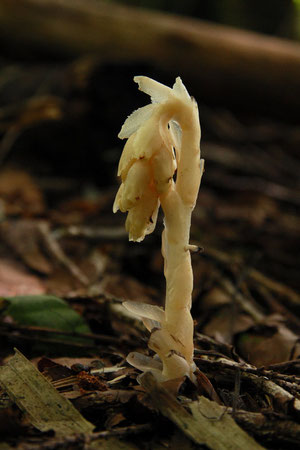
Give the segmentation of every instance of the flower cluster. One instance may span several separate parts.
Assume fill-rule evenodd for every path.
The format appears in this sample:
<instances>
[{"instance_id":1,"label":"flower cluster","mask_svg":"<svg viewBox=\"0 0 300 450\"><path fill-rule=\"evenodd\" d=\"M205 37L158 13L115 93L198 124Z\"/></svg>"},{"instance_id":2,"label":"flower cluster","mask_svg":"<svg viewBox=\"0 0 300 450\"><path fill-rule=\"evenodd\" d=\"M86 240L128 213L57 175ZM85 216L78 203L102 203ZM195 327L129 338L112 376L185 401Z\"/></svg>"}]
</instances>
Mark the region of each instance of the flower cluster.
<instances>
[{"instance_id":1,"label":"flower cluster","mask_svg":"<svg viewBox=\"0 0 300 450\"><path fill-rule=\"evenodd\" d=\"M143 320L144 325L151 332L148 347L157 354L154 358L134 352L128 354L127 361L141 371L151 371L159 382L185 376L195 382L193 355L193 321L190 313L193 284L193 277L190 254L194 247L189 244L191 216L197 197L203 169L203 162L200 158L200 127L197 103L190 97L179 76L172 89L147 77L134 77L140 90L151 96L152 103L133 112L126 120L119 134L120 139L127 139L119 164L118 173L122 181L114 202L113 211L127 212L126 227L130 240L140 241L155 228L160 203L164 213L164 230L162 236L162 252L164 259L164 272L166 280L166 289L165 308L131 301L123 302L126 309Z\"/></svg>"},{"instance_id":2,"label":"flower cluster","mask_svg":"<svg viewBox=\"0 0 300 450\"><path fill-rule=\"evenodd\" d=\"M173 177L177 167L177 162L180 152L181 130L177 122L171 119L170 107L183 100L192 100L178 77L172 89L146 77L137 76L133 80L138 83L141 90L151 96L152 103L133 112L126 120L119 134L120 139L128 138L119 162L118 173L122 181L114 203L113 211L115 212L119 209L123 212L128 212L125 228L129 234L129 239L138 242L144 239L145 235L150 234L155 228L160 201L160 197L165 194L173 183Z\"/></svg>"}]
</instances>

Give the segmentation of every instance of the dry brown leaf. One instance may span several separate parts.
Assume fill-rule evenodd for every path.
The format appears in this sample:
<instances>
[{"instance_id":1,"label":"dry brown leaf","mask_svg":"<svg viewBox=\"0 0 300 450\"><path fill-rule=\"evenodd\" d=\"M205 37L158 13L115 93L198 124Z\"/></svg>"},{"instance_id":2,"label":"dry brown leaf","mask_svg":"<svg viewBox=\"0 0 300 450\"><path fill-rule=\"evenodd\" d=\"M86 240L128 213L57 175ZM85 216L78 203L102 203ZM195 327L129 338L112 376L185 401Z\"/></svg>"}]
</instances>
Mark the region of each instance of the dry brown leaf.
<instances>
[{"instance_id":1,"label":"dry brown leaf","mask_svg":"<svg viewBox=\"0 0 300 450\"><path fill-rule=\"evenodd\" d=\"M217 310L208 322L203 328L203 333L212 337L221 342L226 343L231 343L233 337L236 334L246 330L253 326L254 321L250 316L240 312L234 313L231 307L226 306Z\"/></svg>"},{"instance_id":2,"label":"dry brown leaf","mask_svg":"<svg viewBox=\"0 0 300 450\"><path fill-rule=\"evenodd\" d=\"M273 323L260 324L260 326L240 335L237 344L237 349L241 355L245 358L252 364L258 367L284 362L299 357L300 354L299 337L290 330L282 323L278 321L273 321Z\"/></svg>"},{"instance_id":3,"label":"dry brown leaf","mask_svg":"<svg viewBox=\"0 0 300 450\"><path fill-rule=\"evenodd\" d=\"M27 220L11 220L3 222L0 226L0 235L3 241L13 249L17 255L21 257L28 267L44 274L49 274L53 269L51 262L46 258L41 249L41 237L37 222L31 220Z\"/></svg>"},{"instance_id":4,"label":"dry brown leaf","mask_svg":"<svg viewBox=\"0 0 300 450\"><path fill-rule=\"evenodd\" d=\"M27 416L31 423L38 429L42 431L54 430L57 436L65 436L80 433L91 433L95 427L83 417L74 407L71 402L61 396L53 386L49 382L17 349L15 354L5 365L0 367L0 383L2 388Z\"/></svg>"},{"instance_id":5,"label":"dry brown leaf","mask_svg":"<svg viewBox=\"0 0 300 450\"><path fill-rule=\"evenodd\" d=\"M222 287L214 286L201 298L201 307L206 310L206 309L210 309L227 304L231 304L232 302L232 296L230 295L221 288Z\"/></svg>"},{"instance_id":6,"label":"dry brown leaf","mask_svg":"<svg viewBox=\"0 0 300 450\"><path fill-rule=\"evenodd\" d=\"M126 420L125 416L121 413L116 413L118 414L114 414L110 417L108 419L105 423L105 427L108 429L110 429L118 425Z\"/></svg>"},{"instance_id":7,"label":"dry brown leaf","mask_svg":"<svg viewBox=\"0 0 300 450\"><path fill-rule=\"evenodd\" d=\"M155 289L141 283L136 279L129 276L125 276L117 274L114 275L106 276L103 280L102 284L104 293L109 296L129 300L134 300L143 302L148 303L153 303L153 298L157 298L157 293Z\"/></svg>"},{"instance_id":8,"label":"dry brown leaf","mask_svg":"<svg viewBox=\"0 0 300 450\"><path fill-rule=\"evenodd\" d=\"M233 199L232 197L230 203L218 202L216 205L215 214L219 220L229 221L236 220L248 222L255 227L262 226L267 219L274 217L278 213L275 201L265 196L257 194L243 193L243 195L237 194Z\"/></svg>"},{"instance_id":9,"label":"dry brown leaf","mask_svg":"<svg viewBox=\"0 0 300 450\"><path fill-rule=\"evenodd\" d=\"M0 197L4 203L5 214L8 216L11 215L19 215L19 214L28 216L41 214L45 211L45 206L43 196L40 190L31 176L26 172L19 170L7 170L0 172Z\"/></svg>"},{"instance_id":10,"label":"dry brown leaf","mask_svg":"<svg viewBox=\"0 0 300 450\"><path fill-rule=\"evenodd\" d=\"M34 295L43 294L47 291L42 281L36 276L31 274L19 263L13 260L7 259L0 259L0 296L7 297L26 295L30 294Z\"/></svg>"}]
</instances>

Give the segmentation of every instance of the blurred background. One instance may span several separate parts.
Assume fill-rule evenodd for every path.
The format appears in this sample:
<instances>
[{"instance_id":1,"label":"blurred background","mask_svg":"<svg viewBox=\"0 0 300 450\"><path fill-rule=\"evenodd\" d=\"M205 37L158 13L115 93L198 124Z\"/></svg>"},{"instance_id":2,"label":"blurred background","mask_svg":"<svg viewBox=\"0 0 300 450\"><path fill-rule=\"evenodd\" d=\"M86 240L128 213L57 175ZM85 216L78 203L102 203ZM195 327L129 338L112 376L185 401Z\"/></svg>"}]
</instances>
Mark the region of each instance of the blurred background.
<instances>
[{"instance_id":1,"label":"blurred background","mask_svg":"<svg viewBox=\"0 0 300 450\"><path fill-rule=\"evenodd\" d=\"M1 258L14 258L40 278L44 291L64 295L95 295L105 289L117 296L143 296L136 283L144 282L160 292L157 298L162 298L164 287L160 249L161 218L156 232L140 245L128 243L123 227L125 219L122 214L113 215L111 209L118 182L116 172L123 143L116 137L126 117L136 108L148 102L146 96L138 91L133 79L134 75L145 74L171 86L179 74L199 105L202 128L202 151L206 166L192 228L192 240L204 247L203 257L195 260L195 299L209 297L211 289L222 284L227 275L237 290L251 269L257 277L242 293L266 312L282 311L282 300L293 311L300 311L295 289L299 288L298 264L300 183L299 179L300 37L300 4L298 0L247 1L227 0L144 1L56 0L0 0L0 134L0 174ZM94 287L93 291L82 288L80 276L72 287L57 275L56 264L65 265L74 277L77 272L64 261L45 264L45 250L31 229L41 221L47 224L49 234ZM135 282L127 291L119 279L123 272ZM219 290L212 298L226 303ZM203 301L197 312L206 307ZM269 284L261 275L273 280ZM108 275L116 281L109 284Z\"/></svg>"},{"instance_id":2,"label":"blurred background","mask_svg":"<svg viewBox=\"0 0 300 450\"><path fill-rule=\"evenodd\" d=\"M149 8L184 15L238 28L250 30L272 35L299 40L300 36L299 13L300 15L300 2L297 0L267 0L263 1L255 0L250 2L235 0L203 0L199 1L193 0L188 0L184 2L177 0L126 0L119 3L144 8Z\"/></svg>"}]
</instances>

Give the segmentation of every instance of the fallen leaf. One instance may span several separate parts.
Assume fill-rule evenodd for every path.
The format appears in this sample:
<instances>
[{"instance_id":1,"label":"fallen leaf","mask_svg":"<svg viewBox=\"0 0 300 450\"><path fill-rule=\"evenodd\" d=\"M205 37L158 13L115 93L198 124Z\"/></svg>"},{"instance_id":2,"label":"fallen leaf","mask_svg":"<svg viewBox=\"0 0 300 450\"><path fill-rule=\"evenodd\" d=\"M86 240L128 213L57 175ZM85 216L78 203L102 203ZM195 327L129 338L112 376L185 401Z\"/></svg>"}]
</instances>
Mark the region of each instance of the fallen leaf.
<instances>
[{"instance_id":1,"label":"fallen leaf","mask_svg":"<svg viewBox=\"0 0 300 450\"><path fill-rule=\"evenodd\" d=\"M218 286L213 286L201 299L201 307L205 310L210 309L224 305L233 303L232 302L232 296L228 294L225 290Z\"/></svg>"},{"instance_id":2,"label":"fallen leaf","mask_svg":"<svg viewBox=\"0 0 300 450\"><path fill-rule=\"evenodd\" d=\"M219 405L215 402L201 396L195 401L186 403L186 408L176 400L174 396L160 385L148 371L141 379L141 383L146 390L150 393L152 400L161 413L168 418L180 428L183 433L197 444L204 445L213 450L224 450L228 449L235 450L262 450L263 448L256 441L237 425L233 418L226 412L226 407Z\"/></svg>"},{"instance_id":3,"label":"fallen leaf","mask_svg":"<svg viewBox=\"0 0 300 450\"><path fill-rule=\"evenodd\" d=\"M153 303L153 298L157 298L157 292L155 289L145 285L140 282L136 279L127 275L128 276L116 275L107 275L103 280L102 284L104 293L109 296L109 295L118 298L122 298L128 300L136 300L142 302L149 303Z\"/></svg>"},{"instance_id":4,"label":"fallen leaf","mask_svg":"<svg viewBox=\"0 0 300 450\"><path fill-rule=\"evenodd\" d=\"M92 405L99 404L109 404L120 403L125 404L134 398L138 397L139 394L140 393L132 390L125 390L109 389L105 391L97 391L89 393L76 399L75 404L79 410L87 408Z\"/></svg>"},{"instance_id":5,"label":"fallen leaf","mask_svg":"<svg viewBox=\"0 0 300 450\"><path fill-rule=\"evenodd\" d=\"M110 417L109 417L105 423L105 428L107 429L111 429L117 425L118 425L126 420L125 416L121 413L116 413L118 414L114 414Z\"/></svg>"},{"instance_id":6,"label":"fallen leaf","mask_svg":"<svg viewBox=\"0 0 300 450\"><path fill-rule=\"evenodd\" d=\"M236 334L249 329L253 325L254 321L249 315L239 312L237 312L234 316L231 306L225 306L225 307L218 309L211 318L206 324L203 328L203 333L216 339L224 343L231 343L233 338Z\"/></svg>"},{"instance_id":7,"label":"fallen leaf","mask_svg":"<svg viewBox=\"0 0 300 450\"><path fill-rule=\"evenodd\" d=\"M60 380L64 378L67 378L73 375L73 371L64 365L58 364L52 360L47 358L43 357L38 362L37 366L39 371L50 380L53 381Z\"/></svg>"},{"instance_id":8,"label":"fallen leaf","mask_svg":"<svg viewBox=\"0 0 300 450\"><path fill-rule=\"evenodd\" d=\"M105 438L98 439L86 445L86 450L100 450L98 449L105 450L137 450L141 448L140 446L137 446L131 442L127 442L123 439L119 439L115 437L109 437Z\"/></svg>"},{"instance_id":9,"label":"fallen leaf","mask_svg":"<svg viewBox=\"0 0 300 450\"><path fill-rule=\"evenodd\" d=\"M40 431L45 431L54 430L57 436L66 436L78 433L92 433L94 426L84 418L74 407L71 402L59 394L47 379L17 350L14 355L5 366L0 367L0 384L2 388L9 396L29 418L30 422Z\"/></svg>"},{"instance_id":10,"label":"fallen leaf","mask_svg":"<svg viewBox=\"0 0 300 450\"><path fill-rule=\"evenodd\" d=\"M240 334L236 345L238 352L252 364L258 367L284 362L292 359L296 359L300 354L299 337L291 331L283 324L279 322L275 326L275 322L271 327L271 322L268 324L260 324L259 327L255 327L247 332Z\"/></svg>"},{"instance_id":11,"label":"fallen leaf","mask_svg":"<svg viewBox=\"0 0 300 450\"><path fill-rule=\"evenodd\" d=\"M68 305L68 303L61 299L50 295L27 295L29 296L6 297L5 300L9 303L3 313L13 318L16 323L22 325L33 326L60 331L75 333L90 333L91 331L89 327L81 316ZM74 342L82 342L87 344L91 343L91 340L70 335L62 335L58 334L52 334L52 337L59 339L66 344Z\"/></svg>"},{"instance_id":12,"label":"fallen leaf","mask_svg":"<svg viewBox=\"0 0 300 450\"><path fill-rule=\"evenodd\" d=\"M20 415L18 410L15 407L3 408L1 404L0 411L0 436L15 436L22 433L22 423ZM1 444L2 445L2 441Z\"/></svg>"},{"instance_id":13,"label":"fallen leaf","mask_svg":"<svg viewBox=\"0 0 300 450\"><path fill-rule=\"evenodd\" d=\"M40 231L38 227L39 222L32 220L7 220L0 225L0 236L5 243L14 250L15 253L25 262L28 267L37 271L43 274L48 274L52 272L53 268L51 263L42 251L41 244L42 241Z\"/></svg>"},{"instance_id":14,"label":"fallen leaf","mask_svg":"<svg viewBox=\"0 0 300 450\"><path fill-rule=\"evenodd\" d=\"M7 259L0 259L0 296L4 297L8 297L26 295L30 294L35 295L43 294L46 292L46 288L37 276L31 274L27 271L24 268L21 264L13 260Z\"/></svg>"},{"instance_id":15,"label":"fallen leaf","mask_svg":"<svg viewBox=\"0 0 300 450\"><path fill-rule=\"evenodd\" d=\"M19 215L19 214L28 216L41 214L45 211L45 206L43 196L40 190L32 177L26 172L19 170L6 169L0 173L0 197L4 203L4 207L6 216L13 215Z\"/></svg>"}]
</instances>

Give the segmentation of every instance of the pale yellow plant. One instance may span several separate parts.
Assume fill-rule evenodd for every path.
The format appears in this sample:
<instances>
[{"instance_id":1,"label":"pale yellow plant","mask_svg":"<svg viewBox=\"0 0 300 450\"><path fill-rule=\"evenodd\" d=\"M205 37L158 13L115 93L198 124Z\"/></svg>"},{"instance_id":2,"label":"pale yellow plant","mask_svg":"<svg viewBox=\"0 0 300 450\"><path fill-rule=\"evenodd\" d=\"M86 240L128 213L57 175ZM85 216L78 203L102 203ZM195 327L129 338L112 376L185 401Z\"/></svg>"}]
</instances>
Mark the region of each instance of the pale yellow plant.
<instances>
[{"instance_id":1,"label":"pale yellow plant","mask_svg":"<svg viewBox=\"0 0 300 450\"><path fill-rule=\"evenodd\" d=\"M139 242L155 228L160 203L164 213L164 230L162 236L162 252L164 259L164 272L166 280L166 291L165 308L129 301L123 302L126 308L142 318L145 325L151 333L148 345L159 357L151 358L134 352L128 355L128 361L136 367L144 371L150 371L161 381L187 376L194 381L195 365L193 361L193 320L190 312L193 280L190 252L198 248L189 244L191 217L196 201L205 162L200 157L200 139L201 135L197 103L188 93L180 78L177 78L172 89L145 76L137 76L133 80L138 83L140 90L151 96L152 103L133 112L126 120L119 134L120 139L128 138L120 159L118 173L122 181L114 202L113 211L128 211L126 226L130 240Z\"/></svg>"}]
</instances>

